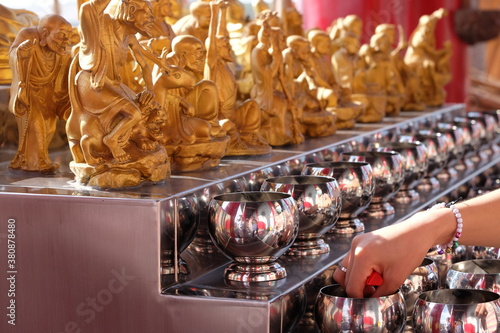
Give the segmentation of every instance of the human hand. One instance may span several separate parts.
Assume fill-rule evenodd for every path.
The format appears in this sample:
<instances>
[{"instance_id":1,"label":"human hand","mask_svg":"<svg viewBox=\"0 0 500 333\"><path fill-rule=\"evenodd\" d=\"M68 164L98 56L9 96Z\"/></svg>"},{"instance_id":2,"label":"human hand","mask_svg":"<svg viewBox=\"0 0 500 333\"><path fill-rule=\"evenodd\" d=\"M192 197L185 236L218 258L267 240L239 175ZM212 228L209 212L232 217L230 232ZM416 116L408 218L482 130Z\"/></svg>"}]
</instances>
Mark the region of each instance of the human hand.
<instances>
[{"instance_id":1,"label":"human hand","mask_svg":"<svg viewBox=\"0 0 500 333\"><path fill-rule=\"evenodd\" d=\"M434 245L432 240L427 237L419 237L420 233L416 227L424 216L421 212L406 221L371 232L359 235L354 238L351 245L351 249L340 263L346 268L346 272L339 270L334 271L334 279L345 288L349 297L361 298L368 296L376 297L393 293L403 284L405 280L421 262L427 253L428 249ZM383 283L377 288L366 285L366 279L375 271L383 277Z\"/></svg>"}]
</instances>

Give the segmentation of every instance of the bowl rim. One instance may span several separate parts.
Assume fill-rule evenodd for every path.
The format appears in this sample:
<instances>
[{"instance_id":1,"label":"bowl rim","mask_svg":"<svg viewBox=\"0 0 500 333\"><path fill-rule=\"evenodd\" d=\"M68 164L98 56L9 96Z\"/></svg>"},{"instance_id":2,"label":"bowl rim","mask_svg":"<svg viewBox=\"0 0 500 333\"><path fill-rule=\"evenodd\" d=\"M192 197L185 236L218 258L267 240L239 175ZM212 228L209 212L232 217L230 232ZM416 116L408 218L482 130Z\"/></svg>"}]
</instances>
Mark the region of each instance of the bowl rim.
<instances>
[{"instance_id":1,"label":"bowl rim","mask_svg":"<svg viewBox=\"0 0 500 333\"><path fill-rule=\"evenodd\" d=\"M213 197L211 201L224 202L238 202L242 203L279 201L284 200L294 200L291 194L286 193L282 192L264 191L242 191L240 192L233 192L220 194Z\"/></svg>"},{"instance_id":2,"label":"bowl rim","mask_svg":"<svg viewBox=\"0 0 500 333\"><path fill-rule=\"evenodd\" d=\"M441 289L425 291L420 294L418 298L417 302L423 302L431 304L461 305L484 304L484 303L497 302L500 300L500 294L491 291L478 289L454 288L452 289ZM454 294L458 293L466 293L481 294L486 298L490 298L481 302L473 303L446 303L429 300L426 298L429 298L435 294L446 294L450 293Z\"/></svg>"}]
</instances>

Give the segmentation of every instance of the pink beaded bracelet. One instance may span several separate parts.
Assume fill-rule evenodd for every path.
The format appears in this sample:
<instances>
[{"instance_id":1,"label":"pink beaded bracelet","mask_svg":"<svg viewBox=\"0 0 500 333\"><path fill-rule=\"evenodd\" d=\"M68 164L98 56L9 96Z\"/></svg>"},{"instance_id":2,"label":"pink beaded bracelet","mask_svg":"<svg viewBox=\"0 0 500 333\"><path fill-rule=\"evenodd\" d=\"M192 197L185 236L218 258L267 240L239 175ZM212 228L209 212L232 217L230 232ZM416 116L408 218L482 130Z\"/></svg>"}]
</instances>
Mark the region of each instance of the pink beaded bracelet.
<instances>
[{"instance_id":1,"label":"pink beaded bracelet","mask_svg":"<svg viewBox=\"0 0 500 333\"><path fill-rule=\"evenodd\" d=\"M461 214L459 210L454 204L460 200L460 198L447 204L443 203L439 203L432 206L430 209L446 208L450 208L455 217L457 225L453 238L450 242L446 244L438 245L438 253L441 254L446 253L451 253L453 248L455 248L459 245L458 241L461 236L463 228L463 220Z\"/></svg>"}]
</instances>

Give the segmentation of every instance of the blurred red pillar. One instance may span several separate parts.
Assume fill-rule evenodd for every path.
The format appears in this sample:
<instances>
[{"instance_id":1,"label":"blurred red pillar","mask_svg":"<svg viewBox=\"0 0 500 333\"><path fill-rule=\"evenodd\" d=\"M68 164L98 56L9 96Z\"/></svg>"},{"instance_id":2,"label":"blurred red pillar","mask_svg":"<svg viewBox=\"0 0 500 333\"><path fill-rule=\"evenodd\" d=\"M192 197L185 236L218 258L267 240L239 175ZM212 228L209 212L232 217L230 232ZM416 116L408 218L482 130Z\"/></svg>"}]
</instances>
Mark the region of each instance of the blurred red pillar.
<instances>
[{"instance_id":1,"label":"blurred red pillar","mask_svg":"<svg viewBox=\"0 0 500 333\"><path fill-rule=\"evenodd\" d=\"M296 0L297 6L303 14L304 28L308 29L316 27L326 29L334 19L352 14L358 15L364 23L362 39L363 44L367 42L378 24L385 23L401 24L404 28L407 39L416 27L420 16L430 14L441 7L447 9L449 14L439 22L436 28L436 39L437 47L441 48L444 41L450 40L453 48L453 55L451 59L452 80L446 87L447 95L446 102L466 103L468 80L468 60L466 44L459 40L453 29L453 12L460 8L461 0L349 0L345 1L335 0L301 0Z\"/></svg>"}]
</instances>

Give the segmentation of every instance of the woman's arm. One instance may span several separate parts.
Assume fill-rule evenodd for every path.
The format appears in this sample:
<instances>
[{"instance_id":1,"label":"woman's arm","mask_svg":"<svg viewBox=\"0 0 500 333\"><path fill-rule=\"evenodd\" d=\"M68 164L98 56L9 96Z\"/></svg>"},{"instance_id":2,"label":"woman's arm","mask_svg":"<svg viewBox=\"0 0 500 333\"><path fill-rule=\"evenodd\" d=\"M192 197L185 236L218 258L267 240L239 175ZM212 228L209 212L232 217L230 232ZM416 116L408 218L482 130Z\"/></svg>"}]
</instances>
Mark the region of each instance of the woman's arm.
<instances>
[{"instance_id":1,"label":"woman's arm","mask_svg":"<svg viewBox=\"0 0 500 333\"><path fill-rule=\"evenodd\" d=\"M334 279L346 288L349 297L362 297L368 294L375 296L385 295L393 292L403 284L405 280L420 263L430 248L438 244L447 244L456 233L457 223L455 216L449 208L440 208L420 212L404 221L372 232L359 235L354 238L350 250L341 263L347 269L346 273L336 269ZM463 222L463 230L459 242L465 245L476 245L500 247L500 226L498 221L500 202L500 189L487 194L456 204L462 216ZM375 290L365 289L365 282L367 278L374 270L383 276L384 282Z\"/></svg>"}]
</instances>

